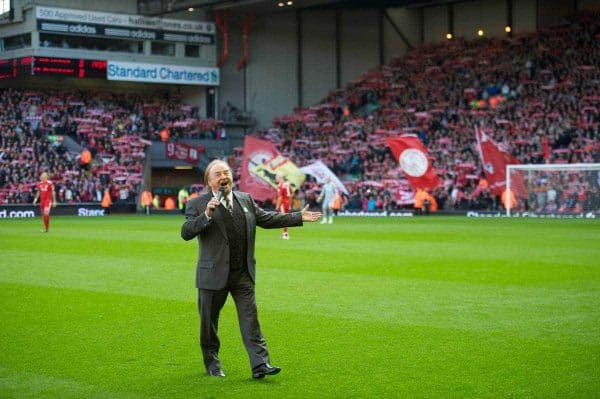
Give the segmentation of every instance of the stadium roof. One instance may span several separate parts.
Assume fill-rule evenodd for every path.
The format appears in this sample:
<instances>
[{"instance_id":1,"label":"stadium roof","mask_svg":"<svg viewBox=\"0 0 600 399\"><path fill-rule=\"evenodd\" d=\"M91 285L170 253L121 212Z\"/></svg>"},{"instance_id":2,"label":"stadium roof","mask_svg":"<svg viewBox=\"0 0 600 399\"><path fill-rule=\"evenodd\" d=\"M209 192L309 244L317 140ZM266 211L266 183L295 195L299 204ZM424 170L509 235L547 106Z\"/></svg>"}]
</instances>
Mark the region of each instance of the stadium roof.
<instances>
[{"instance_id":1,"label":"stadium roof","mask_svg":"<svg viewBox=\"0 0 600 399\"><path fill-rule=\"evenodd\" d=\"M277 4L282 0L164 0L138 0L138 9L140 14L149 15L157 15L185 10L190 8L214 10L231 10L265 12L271 12L283 10ZM342 8L369 8L392 7L419 7L453 3L459 0L294 0L291 7L295 9ZM289 10L289 7L282 8Z\"/></svg>"}]
</instances>

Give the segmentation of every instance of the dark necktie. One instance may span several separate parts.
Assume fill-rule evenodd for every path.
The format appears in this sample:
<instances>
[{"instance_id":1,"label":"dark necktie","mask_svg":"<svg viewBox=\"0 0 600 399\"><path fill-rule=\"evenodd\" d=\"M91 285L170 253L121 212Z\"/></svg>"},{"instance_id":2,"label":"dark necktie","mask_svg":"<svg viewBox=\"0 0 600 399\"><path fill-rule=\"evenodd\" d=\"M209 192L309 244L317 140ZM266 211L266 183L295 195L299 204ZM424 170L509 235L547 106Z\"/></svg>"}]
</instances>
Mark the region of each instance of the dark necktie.
<instances>
[{"instance_id":1,"label":"dark necktie","mask_svg":"<svg viewBox=\"0 0 600 399\"><path fill-rule=\"evenodd\" d=\"M228 213L233 214L233 211L231 202L229 198L230 197L225 197L225 199L226 209L230 212Z\"/></svg>"}]
</instances>

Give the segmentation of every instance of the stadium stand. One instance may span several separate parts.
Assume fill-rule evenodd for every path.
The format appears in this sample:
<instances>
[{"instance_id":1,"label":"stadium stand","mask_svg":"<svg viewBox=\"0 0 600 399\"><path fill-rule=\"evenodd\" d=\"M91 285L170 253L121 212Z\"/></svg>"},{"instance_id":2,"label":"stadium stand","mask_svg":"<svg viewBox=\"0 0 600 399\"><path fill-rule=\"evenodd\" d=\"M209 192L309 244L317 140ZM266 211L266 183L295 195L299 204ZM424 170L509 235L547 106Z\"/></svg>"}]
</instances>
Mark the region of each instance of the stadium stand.
<instances>
[{"instance_id":1,"label":"stadium stand","mask_svg":"<svg viewBox=\"0 0 600 399\"><path fill-rule=\"evenodd\" d=\"M416 133L427 147L444 184L433 193L442 209L497 209L500 199L490 196L476 146L474 126L484 126L494 139L524 163L545 163L545 150L551 163L600 162L599 95L600 70L596 61L600 58L598 14L582 13L565 24L530 34L501 39L480 39L473 41L454 39L443 44L421 46L389 64L367 72L342 90L335 91L319 104L275 119L274 128L260 132L259 136L275 143L283 153L301 166L319 158L346 182L352 194L345 205L352 209L391 209L404 205L395 194L412 191L397 163L385 146L385 138L406 133ZM304 188L314 201L314 183L308 182Z\"/></svg>"},{"instance_id":2,"label":"stadium stand","mask_svg":"<svg viewBox=\"0 0 600 399\"><path fill-rule=\"evenodd\" d=\"M474 126L483 126L493 139L507 149L523 163L557 163L600 162L599 103L600 17L590 12L580 14L563 25L524 35L469 41L454 39L439 45L425 45L388 64L367 72L343 89L333 92L319 104L275 119L272 128L255 134L275 143L281 152L300 166L320 158L344 181L352 194L344 200L346 208L367 210L400 208L409 205L402 198L412 198L412 191L396 161L385 145L385 138L406 133L416 133L428 148L443 184L433 192L440 209L497 209L501 203L489 193L476 147ZM180 98L157 95L152 98L104 92L83 92L68 90L24 90L6 89L1 92L0 200L5 203L26 203L31 201L33 187L42 169L49 171L51 179L56 182L59 202L100 202L105 188L109 188L114 201L132 199L140 188L145 146L161 139L161 131L168 130L168 140L196 138L218 138L222 121L198 119L198 109L182 104ZM79 154L68 151L62 143L49 141L48 134L69 136L95 156L89 167L79 164ZM307 181L299 195L314 203L316 196L316 183ZM232 156L229 161L239 170L241 157Z\"/></svg>"}]
</instances>

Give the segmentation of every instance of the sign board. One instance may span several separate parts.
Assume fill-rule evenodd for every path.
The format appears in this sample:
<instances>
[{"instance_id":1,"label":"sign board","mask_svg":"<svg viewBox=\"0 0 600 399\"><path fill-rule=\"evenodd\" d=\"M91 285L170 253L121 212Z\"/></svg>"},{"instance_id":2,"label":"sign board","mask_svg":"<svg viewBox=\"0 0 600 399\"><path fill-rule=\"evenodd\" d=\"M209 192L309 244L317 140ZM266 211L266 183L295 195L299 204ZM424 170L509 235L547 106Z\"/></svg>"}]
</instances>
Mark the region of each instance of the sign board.
<instances>
[{"instance_id":1,"label":"sign board","mask_svg":"<svg viewBox=\"0 0 600 399\"><path fill-rule=\"evenodd\" d=\"M191 85L206 85L215 86L219 85L219 69L217 68L174 65L126 62L116 61L109 61L107 69L107 80L113 80L130 81L152 83L178 84Z\"/></svg>"}]
</instances>

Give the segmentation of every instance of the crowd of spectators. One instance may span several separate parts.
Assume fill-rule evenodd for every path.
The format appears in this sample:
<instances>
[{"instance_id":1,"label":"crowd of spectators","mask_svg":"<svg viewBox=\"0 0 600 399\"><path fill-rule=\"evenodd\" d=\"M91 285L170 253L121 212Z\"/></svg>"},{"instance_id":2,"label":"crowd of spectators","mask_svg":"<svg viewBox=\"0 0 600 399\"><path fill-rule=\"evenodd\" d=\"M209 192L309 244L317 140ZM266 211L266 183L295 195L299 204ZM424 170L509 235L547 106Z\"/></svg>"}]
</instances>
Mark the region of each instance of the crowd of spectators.
<instances>
[{"instance_id":1,"label":"crowd of spectators","mask_svg":"<svg viewBox=\"0 0 600 399\"><path fill-rule=\"evenodd\" d=\"M77 135L78 141L83 142L103 137L133 134L147 140L161 140L161 132L168 129L170 140L189 139L217 138L223 122L213 119L199 119L197 107L183 104L182 99L177 94L166 92L159 94L123 94L99 91L74 93L70 90L56 93L47 93L51 97L58 97L60 101L69 104L63 116L58 122L58 128L62 131Z\"/></svg>"},{"instance_id":2,"label":"crowd of spectators","mask_svg":"<svg viewBox=\"0 0 600 399\"><path fill-rule=\"evenodd\" d=\"M443 184L433 192L440 209L499 209L500 200L489 192L476 144L474 127L479 126L502 147L518 158L521 163L579 163L600 162L600 18L599 14L581 14L559 26L541 30L536 33L468 41L454 38L441 44L421 46L389 64L366 73L344 88L331 93L322 103L276 119L273 128L259 133L261 137L273 141L284 154L301 166L320 159L344 181L351 194L345 206L352 209L388 209L401 207L412 203L412 190L385 143L386 137L415 133L425 144ZM315 185L309 181L304 188L310 195Z\"/></svg>"},{"instance_id":3,"label":"crowd of spectators","mask_svg":"<svg viewBox=\"0 0 600 399\"><path fill-rule=\"evenodd\" d=\"M389 210L412 205L413 191L385 143L386 138L406 134L416 134L427 147L442 184L432 192L440 209L498 209L502 204L489 192L477 149L474 128L478 125L497 143L524 163L581 163L600 162L600 16L592 13L579 15L559 26L528 34L468 41L456 38L437 45L424 45L385 65L367 72L344 88L333 92L319 104L276 119L273 127L257 134L275 143L281 152L301 167L320 159L344 182L350 193L343 202L347 209ZM17 203L30 202L33 186L44 169L57 184L60 202L99 201L105 188L110 188L114 200L131 198L139 189L145 146L156 140L177 140L187 138L221 138L222 121L199 119L197 108L183 104L180 98L171 94L131 95L100 91L6 89L0 92L0 197L3 202ZM598 196L598 179L557 178L540 174L530 197L526 198L532 209L574 209ZM58 141L48 140L53 136L68 135L93 154L93 163L84 165ZM309 180L298 193L302 199L314 203L318 186ZM227 104L228 119L236 116L236 108ZM562 181L569 189L556 187ZM558 198L552 206L547 199Z\"/></svg>"},{"instance_id":4,"label":"crowd of spectators","mask_svg":"<svg viewBox=\"0 0 600 399\"><path fill-rule=\"evenodd\" d=\"M527 203L527 209L535 213L579 213L593 211L598 211L598 201L600 201L600 174L577 174L566 171L534 171L526 174L531 185L531 189L526 199Z\"/></svg>"},{"instance_id":5,"label":"crowd of spectators","mask_svg":"<svg viewBox=\"0 0 600 399\"><path fill-rule=\"evenodd\" d=\"M30 203L35 195L35 185L43 171L48 172L51 181L55 182L58 201L62 203L91 202L100 202L105 189L109 190L113 202L133 202L143 180L142 166L145 155L145 148L153 140L161 140L161 132L168 132L168 140L177 140L183 138L216 138L220 128L220 121L198 119L196 108L182 104L178 96L136 96L100 91L54 90L30 90L2 89L0 96L0 203ZM66 135L91 154L91 162L84 162L80 153L68 150L61 140Z\"/></svg>"}]
</instances>

